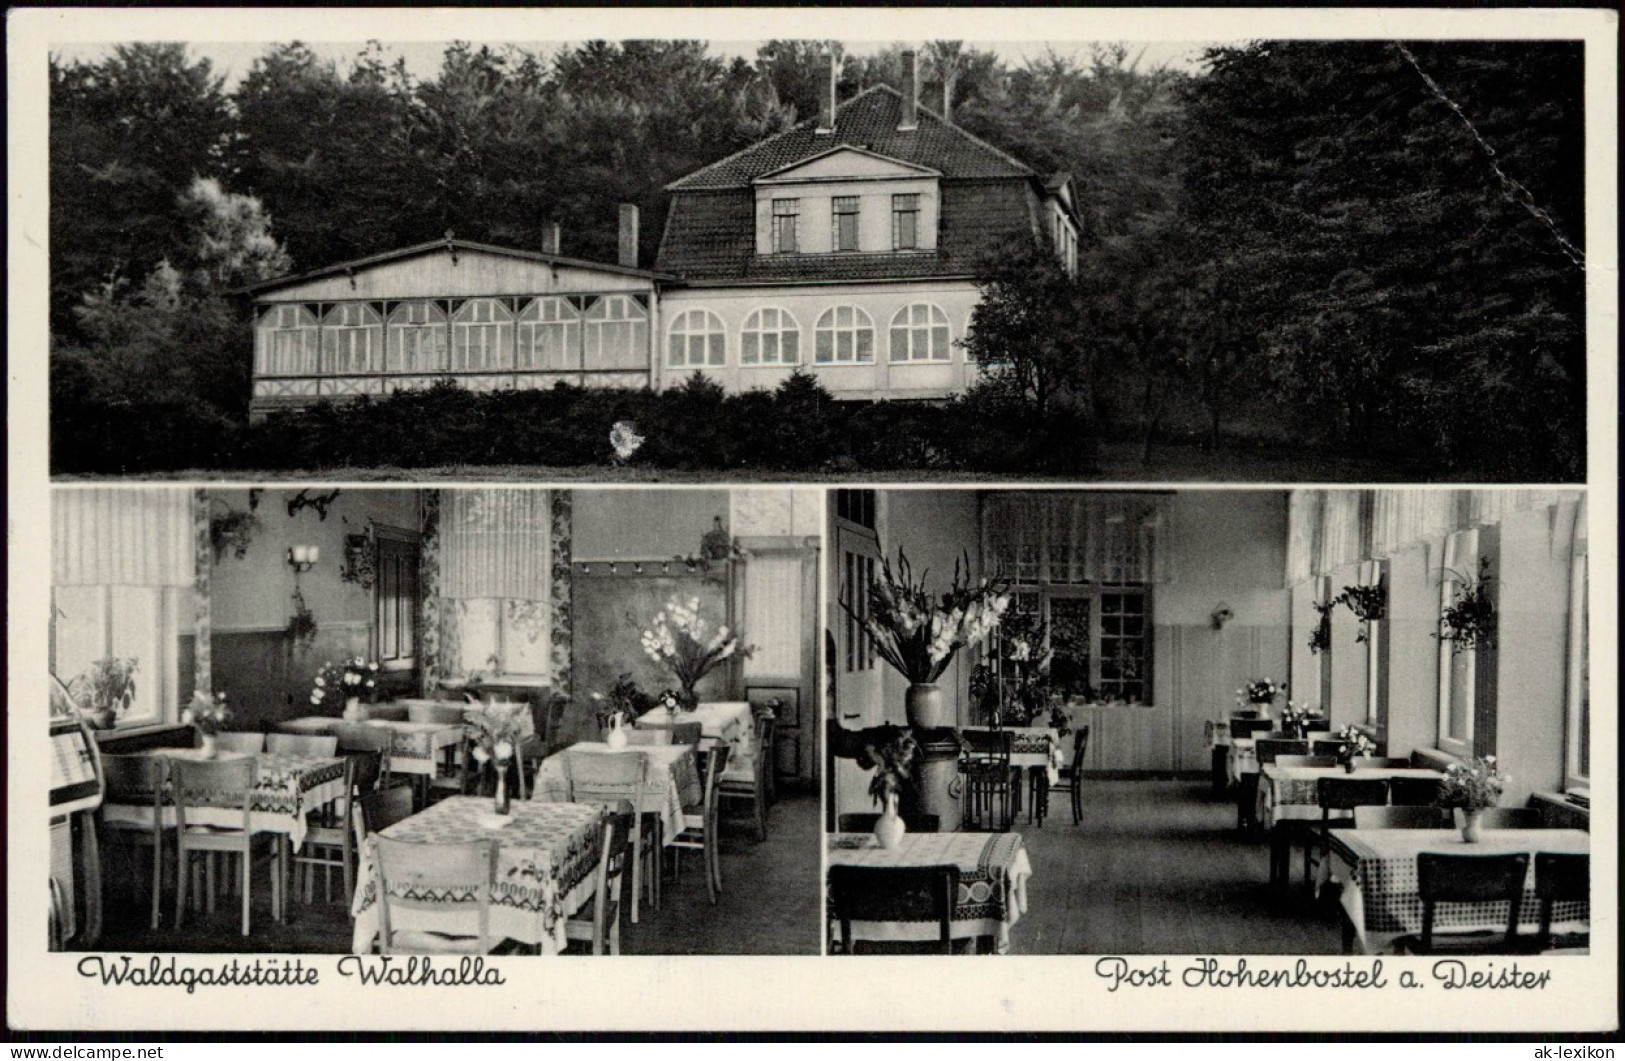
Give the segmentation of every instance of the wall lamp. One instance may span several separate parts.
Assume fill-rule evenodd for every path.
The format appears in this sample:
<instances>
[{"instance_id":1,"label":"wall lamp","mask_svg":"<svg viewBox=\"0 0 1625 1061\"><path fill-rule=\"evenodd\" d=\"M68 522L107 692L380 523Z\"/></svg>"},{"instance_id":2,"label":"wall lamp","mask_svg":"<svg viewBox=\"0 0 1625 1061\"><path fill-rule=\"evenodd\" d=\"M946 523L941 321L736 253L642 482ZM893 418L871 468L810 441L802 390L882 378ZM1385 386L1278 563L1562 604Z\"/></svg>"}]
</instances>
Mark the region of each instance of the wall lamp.
<instances>
[{"instance_id":1,"label":"wall lamp","mask_svg":"<svg viewBox=\"0 0 1625 1061\"><path fill-rule=\"evenodd\" d=\"M319 561L319 547L314 545L297 545L289 547L287 554L288 562L297 574L301 574L311 569Z\"/></svg>"}]
</instances>

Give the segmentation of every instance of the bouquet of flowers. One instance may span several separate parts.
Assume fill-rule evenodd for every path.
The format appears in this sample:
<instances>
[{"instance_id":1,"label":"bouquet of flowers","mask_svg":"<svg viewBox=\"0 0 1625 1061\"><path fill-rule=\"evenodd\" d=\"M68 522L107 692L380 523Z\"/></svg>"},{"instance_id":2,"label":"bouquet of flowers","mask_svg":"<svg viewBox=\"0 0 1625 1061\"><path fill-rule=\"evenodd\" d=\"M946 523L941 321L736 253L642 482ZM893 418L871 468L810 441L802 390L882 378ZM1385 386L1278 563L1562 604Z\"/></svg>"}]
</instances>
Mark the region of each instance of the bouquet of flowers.
<instances>
[{"instance_id":1,"label":"bouquet of flowers","mask_svg":"<svg viewBox=\"0 0 1625 1061\"><path fill-rule=\"evenodd\" d=\"M875 728L873 741L864 745L863 752L855 759L860 767L873 770L868 791L876 805L884 806L889 799L898 797L904 789L913 786L915 771L924 756L910 728L891 725Z\"/></svg>"},{"instance_id":2,"label":"bouquet of flowers","mask_svg":"<svg viewBox=\"0 0 1625 1061\"><path fill-rule=\"evenodd\" d=\"M110 727L129 707L134 699L136 687L133 676L138 666L138 659L109 657L96 661L69 682L68 691L82 713L95 725L103 728Z\"/></svg>"},{"instance_id":3,"label":"bouquet of flowers","mask_svg":"<svg viewBox=\"0 0 1625 1061\"><path fill-rule=\"evenodd\" d=\"M1299 732L1307 723L1311 716L1311 709L1307 706L1288 700L1281 710L1281 729L1288 732Z\"/></svg>"},{"instance_id":4,"label":"bouquet of flowers","mask_svg":"<svg viewBox=\"0 0 1625 1061\"><path fill-rule=\"evenodd\" d=\"M938 598L925 591L925 572L917 580L901 548L896 569L883 559L881 577L870 584L865 599L840 601L843 608L870 636L877 654L912 684L931 684L943 674L958 649L969 643L981 641L998 626L1011 601L1002 580L985 578L973 583L969 576L968 556L963 565L957 560L949 589Z\"/></svg>"},{"instance_id":5,"label":"bouquet of flowers","mask_svg":"<svg viewBox=\"0 0 1625 1061\"><path fill-rule=\"evenodd\" d=\"M211 736L219 733L230 716L225 692L218 692L212 696L203 692L196 692L188 707L182 712L181 721L192 726L200 735Z\"/></svg>"},{"instance_id":6,"label":"bouquet of flowers","mask_svg":"<svg viewBox=\"0 0 1625 1061\"><path fill-rule=\"evenodd\" d=\"M1287 690L1287 683L1266 679L1251 680L1243 689L1238 689L1236 693L1236 702L1239 706L1248 705L1272 705L1278 697Z\"/></svg>"},{"instance_id":7,"label":"bouquet of flowers","mask_svg":"<svg viewBox=\"0 0 1625 1061\"><path fill-rule=\"evenodd\" d=\"M1350 766L1354 758L1371 754L1375 749L1375 745L1365 733L1351 724L1343 727L1338 734L1339 745L1337 752L1337 759L1340 765Z\"/></svg>"},{"instance_id":8,"label":"bouquet of flowers","mask_svg":"<svg viewBox=\"0 0 1625 1061\"><path fill-rule=\"evenodd\" d=\"M736 654L745 659L753 651L751 647L742 647L737 638L725 624L714 628L699 614L700 600L692 596L686 605L673 596L641 634L641 644L646 655L654 662L669 671L677 679L685 705L692 706L697 703L696 686L705 675Z\"/></svg>"},{"instance_id":9,"label":"bouquet of flowers","mask_svg":"<svg viewBox=\"0 0 1625 1061\"><path fill-rule=\"evenodd\" d=\"M652 707L655 701L640 690L633 680L630 672L623 672L607 693L595 692L589 694L594 703L597 720L600 730L609 727L617 715L628 723Z\"/></svg>"},{"instance_id":10,"label":"bouquet of flowers","mask_svg":"<svg viewBox=\"0 0 1625 1061\"><path fill-rule=\"evenodd\" d=\"M1436 805L1445 808L1460 808L1468 812L1476 811L1496 806L1510 776L1499 773L1496 758L1492 756L1476 757L1464 763L1454 763L1449 766L1439 787Z\"/></svg>"},{"instance_id":11,"label":"bouquet of flowers","mask_svg":"<svg viewBox=\"0 0 1625 1061\"><path fill-rule=\"evenodd\" d=\"M472 743L472 756L482 767L488 762L495 762L501 770L515 755L519 745L526 735L525 720L529 705L523 702L511 703L488 702L468 711L465 729Z\"/></svg>"},{"instance_id":12,"label":"bouquet of flowers","mask_svg":"<svg viewBox=\"0 0 1625 1061\"><path fill-rule=\"evenodd\" d=\"M357 656L336 663L330 662L324 665L315 676L310 701L312 705L342 706L351 697L370 703L376 696L379 664Z\"/></svg>"}]
</instances>

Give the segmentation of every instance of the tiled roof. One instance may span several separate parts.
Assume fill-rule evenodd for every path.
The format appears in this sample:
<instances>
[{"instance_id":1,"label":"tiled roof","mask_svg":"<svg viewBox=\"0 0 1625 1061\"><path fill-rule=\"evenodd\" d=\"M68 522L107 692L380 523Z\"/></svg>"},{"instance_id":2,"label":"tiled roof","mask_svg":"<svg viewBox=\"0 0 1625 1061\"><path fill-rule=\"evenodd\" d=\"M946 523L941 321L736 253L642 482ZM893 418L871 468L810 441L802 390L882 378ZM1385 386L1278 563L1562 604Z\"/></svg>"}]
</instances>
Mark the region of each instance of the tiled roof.
<instances>
[{"instance_id":1,"label":"tiled roof","mask_svg":"<svg viewBox=\"0 0 1625 1061\"><path fill-rule=\"evenodd\" d=\"M1037 205L1035 194L1027 180L1003 180L943 183L937 251L916 253L761 255L755 253L754 191L747 186L725 191L687 192L674 196L656 268L692 282L719 281L758 282L837 280L875 280L974 275L985 256L1014 236L1036 237Z\"/></svg>"},{"instance_id":2,"label":"tiled roof","mask_svg":"<svg viewBox=\"0 0 1625 1061\"><path fill-rule=\"evenodd\" d=\"M903 97L889 85L876 85L838 107L834 133L816 134L817 118L810 119L781 134L754 145L667 185L668 190L681 192L743 187L762 175L826 152L832 147L845 144L940 171L945 179L1021 178L1034 176L1034 171L1013 158L947 122L923 107L919 108L915 130L898 131Z\"/></svg>"}]
</instances>

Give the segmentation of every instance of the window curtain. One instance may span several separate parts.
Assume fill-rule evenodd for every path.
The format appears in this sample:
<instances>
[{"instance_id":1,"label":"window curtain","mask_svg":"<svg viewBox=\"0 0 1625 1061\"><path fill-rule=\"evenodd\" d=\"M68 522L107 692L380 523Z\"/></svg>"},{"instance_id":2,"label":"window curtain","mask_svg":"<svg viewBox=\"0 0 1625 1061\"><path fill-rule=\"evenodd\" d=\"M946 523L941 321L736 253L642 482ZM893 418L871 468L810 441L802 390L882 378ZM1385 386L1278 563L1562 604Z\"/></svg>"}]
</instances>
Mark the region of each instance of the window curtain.
<instances>
[{"instance_id":1,"label":"window curtain","mask_svg":"<svg viewBox=\"0 0 1625 1061\"><path fill-rule=\"evenodd\" d=\"M1317 573L1316 561L1324 497L1323 492L1314 490L1294 490L1289 497L1289 533L1287 557L1287 585L1293 586L1307 581Z\"/></svg>"},{"instance_id":2,"label":"window curtain","mask_svg":"<svg viewBox=\"0 0 1625 1061\"><path fill-rule=\"evenodd\" d=\"M1165 495L1093 493L1089 494L994 494L983 511L991 569L1024 585L1044 581L1054 584L1105 583L1161 583L1173 580L1169 559L1173 535L1171 498Z\"/></svg>"},{"instance_id":3,"label":"window curtain","mask_svg":"<svg viewBox=\"0 0 1625 1061\"><path fill-rule=\"evenodd\" d=\"M1352 490L1324 491L1321 516L1322 525L1317 546L1317 571L1324 574L1365 557L1369 541L1368 534L1369 525L1366 517L1369 492Z\"/></svg>"},{"instance_id":4,"label":"window curtain","mask_svg":"<svg viewBox=\"0 0 1625 1061\"><path fill-rule=\"evenodd\" d=\"M194 581L195 553L192 490L145 488L139 489L90 488L54 491L52 506L52 576L55 587L92 586L191 587Z\"/></svg>"},{"instance_id":5,"label":"window curtain","mask_svg":"<svg viewBox=\"0 0 1625 1061\"><path fill-rule=\"evenodd\" d=\"M446 598L464 600L497 598L548 601L551 575L551 504L549 491L502 489L457 490L445 491L440 526L443 544L440 592Z\"/></svg>"}]
</instances>

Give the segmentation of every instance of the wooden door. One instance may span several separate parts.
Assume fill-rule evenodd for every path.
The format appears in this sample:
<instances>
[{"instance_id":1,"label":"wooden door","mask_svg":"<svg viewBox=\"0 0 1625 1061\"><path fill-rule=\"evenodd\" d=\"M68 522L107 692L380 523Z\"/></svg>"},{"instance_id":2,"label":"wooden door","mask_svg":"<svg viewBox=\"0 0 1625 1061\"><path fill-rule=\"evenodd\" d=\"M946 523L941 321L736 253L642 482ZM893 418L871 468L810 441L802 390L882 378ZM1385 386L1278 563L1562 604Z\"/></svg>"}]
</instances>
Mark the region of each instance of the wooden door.
<instances>
[{"instance_id":1,"label":"wooden door","mask_svg":"<svg viewBox=\"0 0 1625 1061\"><path fill-rule=\"evenodd\" d=\"M761 537L739 539L748 559L742 563L742 628L754 650L744 664L745 698L755 704L773 703L777 720L773 747L769 752L777 783L784 787L816 789L819 775L817 708L818 567L819 543L817 538Z\"/></svg>"},{"instance_id":2,"label":"wooden door","mask_svg":"<svg viewBox=\"0 0 1625 1061\"><path fill-rule=\"evenodd\" d=\"M834 722L844 729L861 729L884 724L881 663L871 641L856 618L840 605L843 600L861 611L866 605L868 588L877 578L882 554L871 507L857 503L850 507L839 505L833 521L833 557L829 568L828 615L832 649L833 695L831 707ZM834 762L831 814L862 812L872 809L867 791L868 775L849 759L839 759ZM839 491L843 494L872 493L864 491Z\"/></svg>"}]
</instances>

